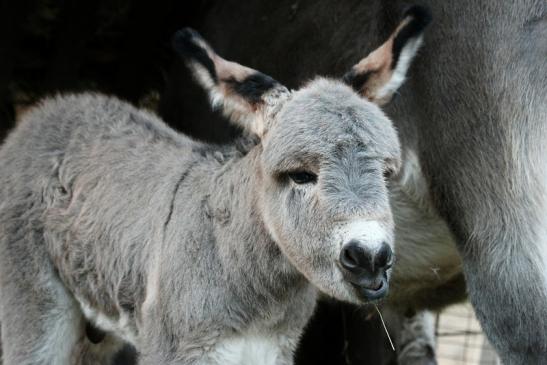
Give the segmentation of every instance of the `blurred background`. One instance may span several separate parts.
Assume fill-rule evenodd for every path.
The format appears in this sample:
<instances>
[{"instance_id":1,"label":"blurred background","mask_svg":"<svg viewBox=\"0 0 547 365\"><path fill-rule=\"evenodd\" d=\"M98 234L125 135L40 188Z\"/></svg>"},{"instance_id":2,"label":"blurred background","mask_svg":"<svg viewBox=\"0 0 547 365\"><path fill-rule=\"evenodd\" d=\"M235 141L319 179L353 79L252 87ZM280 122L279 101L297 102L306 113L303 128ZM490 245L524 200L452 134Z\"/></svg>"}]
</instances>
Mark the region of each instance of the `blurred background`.
<instances>
[{"instance_id":1,"label":"blurred background","mask_svg":"<svg viewBox=\"0 0 547 365\"><path fill-rule=\"evenodd\" d=\"M65 0L1 1L0 13L0 138L14 125L16 114L46 95L58 92L93 90L115 95L134 104L143 105L156 110L172 125L201 137L217 141L225 141L234 135L229 129L212 130L200 123L192 123L192 116L185 118L185 125L173 115L167 90L174 58L170 48L170 36L182 26L199 26L200 19L213 5L213 1L184 1L160 0L153 2L122 0L73 1ZM204 98L198 107L208 107Z\"/></svg>"},{"instance_id":2,"label":"blurred background","mask_svg":"<svg viewBox=\"0 0 547 365\"><path fill-rule=\"evenodd\" d=\"M436 351L439 365L462 365L466 364L489 365L501 365L499 358L484 335L476 318L473 309L469 303L464 303L450 307L436 315L435 330L437 336Z\"/></svg>"}]
</instances>

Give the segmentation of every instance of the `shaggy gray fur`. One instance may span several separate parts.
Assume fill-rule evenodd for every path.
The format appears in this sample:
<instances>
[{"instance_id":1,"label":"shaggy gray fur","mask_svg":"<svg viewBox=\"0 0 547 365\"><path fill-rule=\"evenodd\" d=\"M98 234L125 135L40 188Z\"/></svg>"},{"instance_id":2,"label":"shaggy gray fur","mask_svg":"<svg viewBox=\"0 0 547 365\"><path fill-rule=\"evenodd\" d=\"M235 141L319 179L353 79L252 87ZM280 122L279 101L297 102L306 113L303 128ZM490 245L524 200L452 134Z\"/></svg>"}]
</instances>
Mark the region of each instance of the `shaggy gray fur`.
<instances>
[{"instance_id":1,"label":"shaggy gray fur","mask_svg":"<svg viewBox=\"0 0 547 365\"><path fill-rule=\"evenodd\" d=\"M338 299L361 302L354 287L345 281L337 265L341 244L333 235L337 227L354 218L378 220L389 234L393 227L384 175L385 169L396 169L399 159L398 140L390 122L376 106L365 101L348 87L337 81L318 79L280 100L260 143L243 156L233 145L223 148L194 141L169 129L156 117L113 98L90 94L61 96L46 100L26 115L0 151L0 275L2 338L5 364L69 364L78 356L84 337L84 318L138 347L141 364L228 364L264 356L264 363L289 364L299 336L314 307L317 287ZM319 174L317 184L296 185L287 178L284 172L305 167ZM248 355L255 344L261 352Z\"/></svg>"}]
</instances>

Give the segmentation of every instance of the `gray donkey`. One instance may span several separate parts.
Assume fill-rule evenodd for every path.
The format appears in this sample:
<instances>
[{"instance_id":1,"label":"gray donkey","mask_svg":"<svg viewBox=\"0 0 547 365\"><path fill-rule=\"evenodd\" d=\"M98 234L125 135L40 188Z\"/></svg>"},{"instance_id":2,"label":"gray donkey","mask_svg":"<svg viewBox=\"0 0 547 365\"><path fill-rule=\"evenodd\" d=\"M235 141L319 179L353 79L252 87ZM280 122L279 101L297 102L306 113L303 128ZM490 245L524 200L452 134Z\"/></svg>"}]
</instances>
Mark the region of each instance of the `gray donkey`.
<instances>
[{"instance_id":1,"label":"gray donkey","mask_svg":"<svg viewBox=\"0 0 547 365\"><path fill-rule=\"evenodd\" d=\"M183 56L198 82L208 91L214 106L221 108L232 121L261 140L244 154L234 146L219 147L195 141L170 129L155 116L116 99L90 94L61 96L47 100L26 115L0 151L0 251L1 329L5 364L66 364L79 362L86 342L86 321L109 333L111 340L96 346L106 357L124 341L136 346L142 364L291 364L296 343L314 307L317 289L338 299L358 303L382 298L387 292L392 261L393 223L385 177L398 171L400 163L399 142L394 128L376 104L385 103L402 83L410 62L421 44L421 29L409 32L410 14L374 56L367 78L353 79L373 102L367 101L345 83L318 77L294 93L266 75L219 57L196 32L186 29L175 34L174 47Z\"/></svg>"}]
</instances>

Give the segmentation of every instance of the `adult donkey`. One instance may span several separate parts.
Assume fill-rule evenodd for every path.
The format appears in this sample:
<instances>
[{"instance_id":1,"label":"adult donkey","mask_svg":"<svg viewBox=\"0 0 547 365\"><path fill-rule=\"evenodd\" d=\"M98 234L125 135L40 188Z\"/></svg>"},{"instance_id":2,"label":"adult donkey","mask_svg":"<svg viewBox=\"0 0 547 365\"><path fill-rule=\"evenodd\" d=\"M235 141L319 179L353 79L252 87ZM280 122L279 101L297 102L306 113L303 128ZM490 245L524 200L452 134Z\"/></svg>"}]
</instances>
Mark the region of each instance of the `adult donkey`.
<instances>
[{"instance_id":1,"label":"adult donkey","mask_svg":"<svg viewBox=\"0 0 547 365\"><path fill-rule=\"evenodd\" d=\"M186 29L176 34L174 43L198 81L232 121L261 139L243 156L233 145L222 148L192 140L166 127L158 118L113 98L89 94L52 98L28 113L0 151L0 272L2 340L5 364L68 364L81 360L79 349L86 345L85 321L137 347L142 364L291 364L294 347L315 305L316 287L335 298L356 303L378 299L386 295L392 262L393 223L385 177L399 171L400 153L396 131L377 105L362 98L343 82L319 78L294 93L264 74L219 57L197 33ZM382 50L370 56L379 62L397 62L397 68L368 69L370 78L351 83L387 99L397 90L421 42L421 31L406 32L415 19L409 14ZM109 350L101 345L97 350L107 359ZM394 38L401 47L395 56ZM107 342L111 351L116 343Z\"/></svg>"},{"instance_id":2,"label":"adult donkey","mask_svg":"<svg viewBox=\"0 0 547 365\"><path fill-rule=\"evenodd\" d=\"M392 188L405 202L402 208L410 208L409 220L400 218L400 247L413 249L398 253L398 264L393 278L392 303L403 310L448 304L453 294L444 284L462 284L460 272L465 274L469 296L484 330L505 364L547 364L547 196L547 34L546 3L542 0L495 1L491 0L466 0L460 1L424 0L435 18L434 30L427 35L421 59L398 100L387 109L400 132L404 164ZM228 0L216 3L200 26L225 53L246 60L277 75L289 85L310 77L314 73L339 74L356 61L361 53L377 46L404 7L403 1L346 1L326 0L319 3L310 0L248 1ZM366 74L357 69L351 77L367 78ZM395 215L404 210L394 206ZM284 62L271 62L280 57Z\"/></svg>"}]
</instances>

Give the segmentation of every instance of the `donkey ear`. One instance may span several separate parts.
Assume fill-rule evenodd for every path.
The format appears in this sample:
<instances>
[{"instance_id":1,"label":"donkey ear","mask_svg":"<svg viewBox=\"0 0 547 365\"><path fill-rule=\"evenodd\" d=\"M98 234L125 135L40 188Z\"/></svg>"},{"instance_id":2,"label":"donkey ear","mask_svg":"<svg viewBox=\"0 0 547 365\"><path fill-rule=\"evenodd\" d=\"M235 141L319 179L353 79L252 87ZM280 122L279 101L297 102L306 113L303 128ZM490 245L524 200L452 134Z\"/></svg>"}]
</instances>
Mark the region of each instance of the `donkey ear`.
<instances>
[{"instance_id":1,"label":"donkey ear","mask_svg":"<svg viewBox=\"0 0 547 365\"><path fill-rule=\"evenodd\" d=\"M209 94L213 107L220 108L229 119L249 132L262 136L267 128L266 124L268 113L286 100L289 93L288 89L272 78L255 70L221 58L195 30L186 28L178 31L173 37L172 42L173 48L183 59L191 71L195 79Z\"/></svg>"},{"instance_id":2,"label":"donkey ear","mask_svg":"<svg viewBox=\"0 0 547 365\"><path fill-rule=\"evenodd\" d=\"M415 56L422 43L423 32L431 20L431 15L428 9L420 6L413 6L406 11L401 22L386 42L355 65L343 77L344 82L371 101L379 105L383 105L390 101L391 97L403 83L412 60Z\"/></svg>"}]
</instances>

